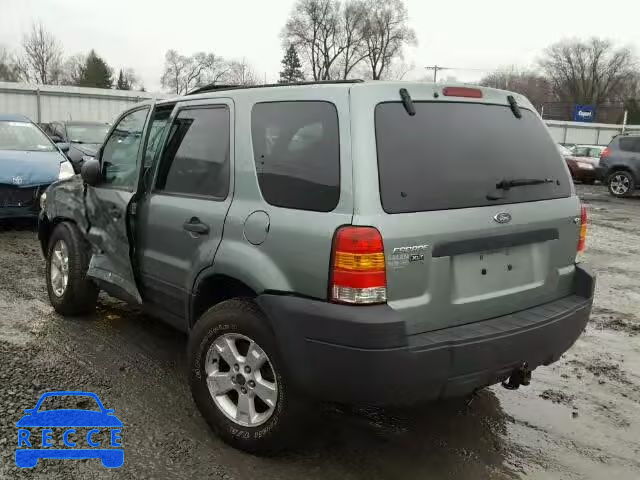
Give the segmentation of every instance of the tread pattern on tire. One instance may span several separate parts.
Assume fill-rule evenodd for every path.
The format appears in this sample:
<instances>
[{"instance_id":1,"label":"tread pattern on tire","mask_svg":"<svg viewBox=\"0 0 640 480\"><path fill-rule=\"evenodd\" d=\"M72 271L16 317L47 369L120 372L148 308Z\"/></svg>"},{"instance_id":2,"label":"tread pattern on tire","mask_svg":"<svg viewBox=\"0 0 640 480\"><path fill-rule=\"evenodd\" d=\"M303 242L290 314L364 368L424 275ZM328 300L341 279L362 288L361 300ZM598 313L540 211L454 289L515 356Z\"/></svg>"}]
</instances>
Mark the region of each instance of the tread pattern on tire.
<instances>
[{"instance_id":1,"label":"tread pattern on tire","mask_svg":"<svg viewBox=\"0 0 640 480\"><path fill-rule=\"evenodd\" d=\"M197 321L191 333L189 342L190 382L193 397L206 421L218 436L234 447L256 454L267 455L276 453L294 443L299 436L301 413L304 408L304 404L292 385L287 381L286 370L277 350L277 340L261 309L249 298L233 298L219 303L208 309ZM256 320L264 334L271 336L270 344L259 344L268 351L270 357L277 363L280 389L285 392L281 398L284 402L275 418L276 424L269 427L269 421L258 429L265 427L266 432L252 437L244 435L246 429L234 425L220 413L212 412L207 402L209 394L201 385L202 381L196 373L200 367L200 359L216 335L209 332L213 329L223 326L245 334L252 338L252 332L243 329L252 330L251 324ZM238 317L242 318L253 317L244 327ZM236 319L227 321L228 313ZM222 327L219 332L225 332Z\"/></svg>"},{"instance_id":2,"label":"tread pattern on tire","mask_svg":"<svg viewBox=\"0 0 640 480\"><path fill-rule=\"evenodd\" d=\"M69 222L61 222L55 226L50 238L47 250L46 281L50 300L55 310L59 313L66 316L74 316L89 313L95 309L99 289L94 283L86 278L86 272L89 264L90 252L89 246L76 226ZM59 239L65 240L69 253L69 277L67 287L62 297L58 297L53 293L50 283L50 258L53 247Z\"/></svg>"}]
</instances>

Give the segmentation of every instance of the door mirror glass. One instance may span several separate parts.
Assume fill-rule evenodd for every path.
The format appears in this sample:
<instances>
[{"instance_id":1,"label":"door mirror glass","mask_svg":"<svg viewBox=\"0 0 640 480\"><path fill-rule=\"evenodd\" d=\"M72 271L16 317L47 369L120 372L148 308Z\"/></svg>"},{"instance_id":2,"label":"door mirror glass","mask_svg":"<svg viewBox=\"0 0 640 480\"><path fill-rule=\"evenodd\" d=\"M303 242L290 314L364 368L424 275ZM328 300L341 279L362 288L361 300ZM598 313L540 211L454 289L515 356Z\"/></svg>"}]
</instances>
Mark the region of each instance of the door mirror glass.
<instances>
[{"instance_id":1,"label":"door mirror glass","mask_svg":"<svg viewBox=\"0 0 640 480\"><path fill-rule=\"evenodd\" d=\"M67 143L57 143L57 146L63 153L67 153L69 151L70 147L71 146Z\"/></svg>"},{"instance_id":2,"label":"door mirror glass","mask_svg":"<svg viewBox=\"0 0 640 480\"><path fill-rule=\"evenodd\" d=\"M62 143L63 141L63 140L59 135L53 134L49 136L51 137L50 138L55 144Z\"/></svg>"},{"instance_id":3,"label":"door mirror glass","mask_svg":"<svg viewBox=\"0 0 640 480\"><path fill-rule=\"evenodd\" d=\"M89 185L93 186L97 186L101 183L102 177L101 169L99 161L94 158L85 161L81 168L81 174L83 181Z\"/></svg>"}]
</instances>

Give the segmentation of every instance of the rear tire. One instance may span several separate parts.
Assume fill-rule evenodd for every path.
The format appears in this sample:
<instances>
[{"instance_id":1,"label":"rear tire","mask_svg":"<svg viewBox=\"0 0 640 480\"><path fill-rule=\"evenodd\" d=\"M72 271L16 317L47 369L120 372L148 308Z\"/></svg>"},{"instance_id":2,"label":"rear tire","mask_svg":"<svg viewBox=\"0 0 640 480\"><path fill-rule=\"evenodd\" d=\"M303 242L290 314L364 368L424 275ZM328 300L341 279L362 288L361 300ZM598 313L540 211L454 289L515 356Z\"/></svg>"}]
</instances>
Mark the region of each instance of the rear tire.
<instances>
[{"instance_id":1,"label":"rear tire","mask_svg":"<svg viewBox=\"0 0 640 480\"><path fill-rule=\"evenodd\" d=\"M625 170L619 170L614 172L607 178L607 186L610 193L612 195L619 198L628 197L632 195L636 186L633 174Z\"/></svg>"},{"instance_id":2,"label":"rear tire","mask_svg":"<svg viewBox=\"0 0 640 480\"><path fill-rule=\"evenodd\" d=\"M211 308L201 316L190 335L188 353L190 368L190 386L195 403L211 428L224 441L235 448L256 454L271 454L290 446L295 440L300 430L299 423L303 405L291 384L279 353L275 337L264 315L251 299L238 298L222 302ZM246 372L256 346L266 356L261 368L254 368L255 378L250 374L237 376ZM266 403L262 401L259 389L266 379L271 390L264 395ZM247 410L252 414L244 415L241 406L241 399L254 405ZM248 342L246 352L243 347L239 342ZM270 368L266 373L262 373L264 368ZM233 348L229 348L229 342L233 343Z\"/></svg>"},{"instance_id":3,"label":"rear tire","mask_svg":"<svg viewBox=\"0 0 640 480\"><path fill-rule=\"evenodd\" d=\"M95 309L99 289L92 281L86 278L90 255L90 248L77 227L69 222L63 222L55 226L50 238L47 251L46 266L46 281L48 294L51 304L58 313L65 316L75 316L90 313Z\"/></svg>"}]
</instances>

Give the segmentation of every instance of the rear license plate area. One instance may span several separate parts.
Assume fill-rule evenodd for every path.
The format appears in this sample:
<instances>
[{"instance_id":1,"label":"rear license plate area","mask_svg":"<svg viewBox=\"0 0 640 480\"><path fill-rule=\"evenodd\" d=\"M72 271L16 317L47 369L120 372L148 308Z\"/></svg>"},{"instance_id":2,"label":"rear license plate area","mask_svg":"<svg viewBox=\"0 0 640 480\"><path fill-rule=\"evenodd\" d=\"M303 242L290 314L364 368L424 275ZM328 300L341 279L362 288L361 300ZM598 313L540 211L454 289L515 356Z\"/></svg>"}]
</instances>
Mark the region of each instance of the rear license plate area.
<instances>
[{"instance_id":1,"label":"rear license plate area","mask_svg":"<svg viewBox=\"0 0 640 480\"><path fill-rule=\"evenodd\" d=\"M536 268L535 261L538 254L535 249L538 244L534 244L463 254L452 257L453 281L453 295L456 300L472 300L480 296L504 295L509 293L537 283L540 279L540 268Z\"/></svg>"}]
</instances>

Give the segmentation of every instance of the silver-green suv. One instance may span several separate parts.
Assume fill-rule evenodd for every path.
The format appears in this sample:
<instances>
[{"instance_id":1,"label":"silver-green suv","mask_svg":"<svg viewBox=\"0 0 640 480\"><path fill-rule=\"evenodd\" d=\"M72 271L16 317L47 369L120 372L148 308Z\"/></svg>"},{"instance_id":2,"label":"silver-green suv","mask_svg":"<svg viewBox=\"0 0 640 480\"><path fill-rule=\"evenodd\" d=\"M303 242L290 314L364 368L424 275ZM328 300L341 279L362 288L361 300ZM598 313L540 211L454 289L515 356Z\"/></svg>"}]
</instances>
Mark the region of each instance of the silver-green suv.
<instances>
[{"instance_id":1,"label":"silver-green suv","mask_svg":"<svg viewBox=\"0 0 640 480\"><path fill-rule=\"evenodd\" d=\"M51 304L63 315L83 314L94 308L99 289L138 305L189 334L190 383L196 404L213 429L226 441L248 451L263 452L281 448L299 429L298 417L310 400L382 404L407 404L466 394L501 381L509 389L528 383L532 369L553 362L575 342L589 318L595 278L575 260L584 243L587 220L555 144L529 101L520 95L488 88L393 82L334 82L330 83L244 88L206 88L185 97L134 106L116 121L95 160L85 161L81 177L53 184L44 197L38 234L47 259L46 278Z\"/></svg>"}]
</instances>

